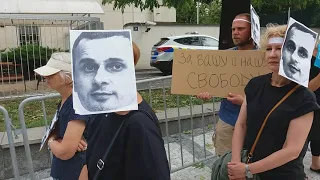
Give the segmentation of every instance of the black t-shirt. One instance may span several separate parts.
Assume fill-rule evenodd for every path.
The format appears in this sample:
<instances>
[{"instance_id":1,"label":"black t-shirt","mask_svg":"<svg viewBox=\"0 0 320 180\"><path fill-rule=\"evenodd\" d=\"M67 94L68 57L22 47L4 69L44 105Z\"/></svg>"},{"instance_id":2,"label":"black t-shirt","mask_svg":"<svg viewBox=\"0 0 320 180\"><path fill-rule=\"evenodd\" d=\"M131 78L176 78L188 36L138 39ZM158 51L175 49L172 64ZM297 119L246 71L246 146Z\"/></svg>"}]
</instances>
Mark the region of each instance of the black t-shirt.
<instances>
[{"instance_id":1,"label":"black t-shirt","mask_svg":"<svg viewBox=\"0 0 320 180\"><path fill-rule=\"evenodd\" d=\"M313 92L304 87L301 86L279 106L277 107L269 117L254 151L252 162L256 162L264 158L279 150L281 150L284 144L289 126L290 121L307 113L320 109ZM247 102L247 129L244 148L250 150L264 120L268 113L282 97L286 95L290 90L296 86L296 83L292 82L286 86L280 87L275 87L271 85L271 74L272 73L256 77L250 80L245 89L245 91ZM303 161L307 148L307 143L306 143L298 158L284 165L269 171L264 172L260 174L261 179L271 180L304 180L305 176L304 170Z\"/></svg>"},{"instance_id":2,"label":"black t-shirt","mask_svg":"<svg viewBox=\"0 0 320 180\"><path fill-rule=\"evenodd\" d=\"M310 70L309 80L311 80L315 78L320 72L320 69L318 67L314 66L314 65L316 58L317 57L312 56ZM320 88L315 91L314 92L317 98L317 101L319 105L320 103Z\"/></svg>"},{"instance_id":3,"label":"black t-shirt","mask_svg":"<svg viewBox=\"0 0 320 180\"><path fill-rule=\"evenodd\" d=\"M104 162L104 167L101 171L98 179L111 180L124 180L128 179L151 180L170 180L170 172L168 162L160 129L158 126L158 119L149 105L144 100L138 106L139 111L132 111L128 114L124 116L115 113L98 115L94 121L97 121L91 125L91 130L96 129L96 131L92 133L87 152L87 164L89 176L89 179L93 179L94 175L98 171L97 164L99 160L103 157L113 137L123 121L125 121L123 126L118 135L109 153L107 158ZM143 110L152 116L152 120L145 112L141 111Z\"/></svg>"},{"instance_id":4,"label":"black t-shirt","mask_svg":"<svg viewBox=\"0 0 320 180\"><path fill-rule=\"evenodd\" d=\"M79 176L86 158L86 151L82 151L84 152L76 152L74 156L68 160L62 160L53 155L51 170L51 176L54 178L62 180L77 180ZM84 137L87 138L87 134L86 132L89 126L89 122L93 119L94 115L82 115L76 114L73 108L73 105L72 96L73 95L69 96L60 109L60 103L57 108L58 111L57 116L58 120L56 124L56 128L57 136L58 139L63 139L66 130L69 122L73 120L80 120L85 122L86 123L86 127L83 134Z\"/></svg>"}]
</instances>

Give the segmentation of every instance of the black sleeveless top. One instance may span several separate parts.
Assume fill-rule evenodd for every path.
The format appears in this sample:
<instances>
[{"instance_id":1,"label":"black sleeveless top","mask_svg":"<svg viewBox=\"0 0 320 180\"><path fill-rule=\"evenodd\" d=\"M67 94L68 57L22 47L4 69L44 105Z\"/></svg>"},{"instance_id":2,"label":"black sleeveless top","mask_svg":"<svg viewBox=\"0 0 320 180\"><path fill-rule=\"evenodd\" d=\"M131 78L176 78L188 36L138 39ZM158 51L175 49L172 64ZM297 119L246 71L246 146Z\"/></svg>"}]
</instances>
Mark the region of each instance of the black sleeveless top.
<instances>
[{"instance_id":1,"label":"black sleeveless top","mask_svg":"<svg viewBox=\"0 0 320 180\"><path fill-rule=\"evenodd\" d=\"M252 161L258 161L266 157L279 150L281 150L285 142L290 121L294 119L310 112L319 110L320 108L316 102L316 98L313 92L302 86L301 86L278 107L274 111L270 116L262 133L255 149ZM271 74L272 73L256 77L250 80L245 89L245 91L247 102L247 130L245 140L245 148L250 150L253 144L259 130L266 116L276 103L292 89L297 85L293 82L285 86L281 87L275 87L271 85ZM305 176L303 163L303 159L306 153L307 147L307 140L306 143L298 158L284 165L269 171L264 172L260 174L261 179L274 180L304 180Z\"/></svg>"}]
</instances>

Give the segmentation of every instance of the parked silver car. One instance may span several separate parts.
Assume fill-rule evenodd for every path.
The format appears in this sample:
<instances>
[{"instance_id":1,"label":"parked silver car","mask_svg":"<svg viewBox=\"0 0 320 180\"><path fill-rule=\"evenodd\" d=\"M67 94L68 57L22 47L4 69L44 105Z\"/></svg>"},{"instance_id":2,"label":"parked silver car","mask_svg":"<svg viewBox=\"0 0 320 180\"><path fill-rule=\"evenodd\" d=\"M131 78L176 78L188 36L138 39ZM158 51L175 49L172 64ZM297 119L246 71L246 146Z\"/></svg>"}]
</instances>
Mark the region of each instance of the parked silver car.
<instances>
[{"instance_id":1,"label":"parked silver car","mask_svg":"<svg viewBox=\"0 0 320 180\"><path fill-rule=\"evenodd\" d=\"M155 67L165 74L172 74L173 55L174 49L174 48L189 49L193 49L214 50L218 50L219 42L220 41L216 38L211 36L195 34L190 34L186 35L178 36L165 37L160 39L160 41L155 44L152 49L151 52L150 66Z\"/></svg>"}]
</instances>

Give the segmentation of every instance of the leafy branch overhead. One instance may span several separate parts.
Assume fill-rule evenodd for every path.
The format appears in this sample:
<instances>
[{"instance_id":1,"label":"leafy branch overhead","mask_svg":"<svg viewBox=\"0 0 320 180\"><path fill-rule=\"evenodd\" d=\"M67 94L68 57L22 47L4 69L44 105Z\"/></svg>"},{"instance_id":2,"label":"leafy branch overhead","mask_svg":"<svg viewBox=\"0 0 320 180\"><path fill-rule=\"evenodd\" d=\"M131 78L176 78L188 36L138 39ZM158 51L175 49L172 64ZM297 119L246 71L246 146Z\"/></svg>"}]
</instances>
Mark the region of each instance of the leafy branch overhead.
<instances>
[{"instance_id":1,"label":"leafy branch overhead","mask_svg":"<svg viewBox=\"0 0 320 180\"><path fill-rule=\"evenodd\" d=\"M153 11L154 8L158 8L161 6L165 6L177 8L177 7L182 6L185 4L189 4L194 2L194 0L162 0L162 2L161 4L161 0L102 0L102 3L103 5L108 4L113 4L114 2L114 9L119 9L124 10L125 7L129 5L134 5L134 7L139 8L142 10L148 9L152 11ZM206 4L210 3L214 1L219 1L217 0L199 0L198 2L202 3L206 3Z\"/></svg>"},{"instance_id":2,"label":"leafy branch overhead","mask_svg":"<svg viewBox=\"0 0 320 180\"><path fill-rule=\"evenodd\" d=\"M255 8L263 11L276 12L283 12L288 11L289 8L291 8L291 10L299 10L304 9L310 4L320 5L320 0L266 0L251 0L252 4L256 7Z\"/></svg>"},{"instance_id":3,"label":"leafy branch overhead","mask_svg":"<svg viewBox=\"0 0 320 180\"><path fill-rule=\"evenodd\" d=\"M123 10L126 6L130 5L134 5L136 8L140 8L141 10L148 9L153 10L154 8L158 8L161 6L175 7L174 8L180 7L186 4L191 4L195 2L196 0L102 0L102 4L105 5L106 3L110 4L114 3L114 9L121 9ZM309 4L320 5L320 0L251 0L251 2L255 7L257 9L264 11L276 12L279 11L287 11L289 7L293 10L297 10L304 9ZM220 2L223 0L197 0L199 2L205 4L209 4L213 2Z\"/></svg>"},{"instance_id":4,"label":"leafy branch overhead","mask_svg":"<svg viewBox=\"0 0 320 180\"><path fill-rule=\"evenodd\" d=\"M176 9L177 21L178 23L182 23L193 24L197 22L197 7L196 2L200 2L199 13L199 18L200 24L220 24L221 8L221 2L224 0L102 0L102 5L109 4L113 4L113 9L119 9L123 12L125 8L131 5L138 8L142 11L148 9L152 11L156 8L158 8L161 6L173 7ZM288 10L290 8L293 16L300 17L300 21L308 23L314 27L320 26L320 0L251 0L251 3L254 7L259 15L267 21L279 21L285 17ZM275 15L270 19L269 15Z\"/></svg>"}]
</instances>

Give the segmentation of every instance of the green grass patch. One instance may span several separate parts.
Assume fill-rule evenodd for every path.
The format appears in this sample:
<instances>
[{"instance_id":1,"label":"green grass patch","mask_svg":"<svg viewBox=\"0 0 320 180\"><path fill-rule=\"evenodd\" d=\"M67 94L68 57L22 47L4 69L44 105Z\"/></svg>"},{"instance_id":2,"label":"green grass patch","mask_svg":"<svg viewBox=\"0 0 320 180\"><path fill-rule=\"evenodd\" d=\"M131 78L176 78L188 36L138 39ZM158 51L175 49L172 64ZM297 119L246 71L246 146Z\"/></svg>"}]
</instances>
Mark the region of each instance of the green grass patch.
<instances>
[{"instance_id":1,"label":"green grass patch","mask_svg":"<svg viewBox=\"0 0 320 180\"><path fill-rule=\"evenodd\" d=\"M198 163L192 166L199 169L203 169L205 165L203 164L205 163L202 162Z\"/></svg>"},{"instance_id":2,"label":"green grass patch","mask_svg":"<svg viewBox=\"0 0 320 180\"><path fill-rule=\"evenodd\" d=\"M152 98L152 107L156 112L164 110L164 102L166 102L166 108L172 108L190 106L190 102L192 102L192 105L199 105L203 102L192 95L192 97L184 95L179 95L179 102L177 99L177 95L170 94L170 89L165 89L164 93L162 88L157 90L152 90L151 96ZM44 115L41 100L36 102L31 102L26 104L24 110L25 119L26 127L29 128L43 126L45 125ZM0 105L4 107L8 111L9 115L12 120L12 123L17 129L20 128L20 123L18 117L18 107L23 99L17 99L13 100L0 101ZM48 123L50 123L53 117L56 110L57 105L61 99L55 98L51 99L44 100L45 105L45 109L47 117ZM138 91L146 101L150 104L149 90ZM4 114L0 113L0 132L5 131L5 127L3 115ZM216 98L215 100L216 102L221 100L221 98ZM213 101L211 100L210 101L206 101L203 103L209 103ZM165 92L165 98L163 97Z\"/></svg>"},{"instance_id":3,"label":"green grass patch","mask_svg":"<svg viewBox=\"0 0 320 180\"><path fill-rule=\"evenodd\" d=\"M213 149L213 144L212 143L208 143L205 145L207 149Z\"/></svg>"}]
</instances>

